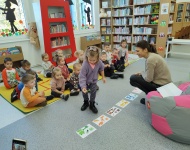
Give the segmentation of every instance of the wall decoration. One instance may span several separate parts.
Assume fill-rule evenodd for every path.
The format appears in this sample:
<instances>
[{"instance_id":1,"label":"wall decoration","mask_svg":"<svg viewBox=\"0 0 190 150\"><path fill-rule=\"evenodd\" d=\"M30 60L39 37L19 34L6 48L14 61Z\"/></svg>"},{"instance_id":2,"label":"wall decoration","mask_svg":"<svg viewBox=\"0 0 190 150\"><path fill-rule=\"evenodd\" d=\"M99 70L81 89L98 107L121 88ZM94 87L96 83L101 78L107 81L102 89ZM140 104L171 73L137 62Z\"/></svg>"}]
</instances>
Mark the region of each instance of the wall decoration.
<instances>
[{"instance_id":1,"label":"wall decoration","mask_svg":"<svg viewBox=\"0 0 190 150\"><path fill-rule=\"evenodd\" d=\"M165 37L165 33L164 32L160 32L159 37Z\"/></svg>"},{"instance_id":2,"label":"wall decoration","mask_svg":"<svg viewBox=\"0 0 190 150\"><path fill-rule=\"evenodd\" d=\"M166 26L166 21L161 21L160 26L164 26L162 27Z\"/></svg>"},{"instance_id":3,"label":"wall decoration","mask_svg":"<svg viewBox=\"0 0 190 150\"><path fill-rule=\"evenodd\" d=\"M161 6L161 14L168 14L169 4L170 3L163 3Z\"/></svg>"}]
</instances>

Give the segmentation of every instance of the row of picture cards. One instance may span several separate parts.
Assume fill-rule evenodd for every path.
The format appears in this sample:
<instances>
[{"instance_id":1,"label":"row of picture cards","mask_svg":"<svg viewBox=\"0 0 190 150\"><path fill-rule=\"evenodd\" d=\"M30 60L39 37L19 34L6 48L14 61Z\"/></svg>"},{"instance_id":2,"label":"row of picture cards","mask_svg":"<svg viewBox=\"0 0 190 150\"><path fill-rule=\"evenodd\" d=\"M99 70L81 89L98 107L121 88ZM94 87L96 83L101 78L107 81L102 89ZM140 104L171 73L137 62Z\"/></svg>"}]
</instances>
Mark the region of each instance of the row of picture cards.
<instances>
[{"instance_id":1,"label":"row of picture cards","mask_svg":"<svg viewBox=\"0 0 190 150\"><path fill-rule=\"evenodd\" d=\"M87 125L76 131L76 132L80 137L84 138L86 137L95 131L96 131L96 128L89 124ZM95 123L95 124L100 127L102 126L110 120L112 119L104 115L102 115L96 119L91 122ZM132 101L134 100L139 96L136 94L139 94L142 92L140 89L136 88L132 91L133 93L131 93L125 97L126 99ZM113 106L112 108L106 111L106 115L107 114L110 116L115 117L120 111L121 113L121 109L117 107ZM116 106L118 106L122 108L125 108L130 102L123 99L117 103ZM135 93L136 93L135 95L134 93Z\"/></svg>"}]
</instances>

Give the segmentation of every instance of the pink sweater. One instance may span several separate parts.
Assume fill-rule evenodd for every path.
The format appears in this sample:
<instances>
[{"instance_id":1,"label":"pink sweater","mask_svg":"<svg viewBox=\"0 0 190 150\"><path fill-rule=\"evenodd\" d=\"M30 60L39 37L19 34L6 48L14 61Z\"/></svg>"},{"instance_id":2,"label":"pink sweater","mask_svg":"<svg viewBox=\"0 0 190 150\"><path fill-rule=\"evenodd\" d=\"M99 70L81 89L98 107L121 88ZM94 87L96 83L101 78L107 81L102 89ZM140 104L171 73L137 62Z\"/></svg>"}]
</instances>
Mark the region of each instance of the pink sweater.
<instances>
[{"instance_id":1,"label":"pink sweater","mask_svg":"<svg viewBox=\"0 0 190 150\"><path fill-rule=\"evenodd\" d=\"M50 83L52 91L54 91L58 88L62 88L61 89L63 92L65 88L65 80L62 76L62 78L58 80L54 78L51 79Z\"/></svg>"}]
</instances>

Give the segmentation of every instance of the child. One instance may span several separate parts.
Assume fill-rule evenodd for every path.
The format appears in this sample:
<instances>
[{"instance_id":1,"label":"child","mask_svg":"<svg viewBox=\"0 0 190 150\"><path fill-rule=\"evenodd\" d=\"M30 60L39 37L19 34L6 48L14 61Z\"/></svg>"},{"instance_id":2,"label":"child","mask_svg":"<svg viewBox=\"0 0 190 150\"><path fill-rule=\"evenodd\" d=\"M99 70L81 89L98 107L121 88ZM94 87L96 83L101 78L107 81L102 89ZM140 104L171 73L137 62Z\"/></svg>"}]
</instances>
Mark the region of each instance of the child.
<instances>
[{"instance_id":1,"label":"child","mask_svg":"<svg viewBox=\"0 0 190 150\"><path fill-rule=\"evenodd\" d=\"M102 51L101 55L101 59L104 64L104 73L106 77L110 77L112 79L118 79L120 76L120 78L124 78L124 75L122 74L118 74L114 73L114 71L115 67L111 64L110 65L107 59L107 55L105 51Z\"/></svg>"},{"instance_id":2,"label":"child","mask_svg":"<svg viewBox=\"0 0 190 150\"><path fill-rule=\"evenodd\" d=\"M76 63L80 63L82 66L82 64L84 60L84 51L82 50L77 50L76 52L75 50L74 56L77 58Z\"/></svg>"},{"instance_id":3,"label":"child","mask_svg":"<svg viewBox=\"0 0 190 150\"><path fill-rule=\"evenodd\" d=\"M23 60L21 63L20 73L21 79L24 74L25 76L25 74L27 70L31 70L31 65L29 61L27 60ZM36 78L37 82L42 81L42 79L38 77L37 72L36 74ZM37 90L38 90L38 89L37 88Z\"/></svg>"},{"instance_id":4,"label":"child","mask_svg":"<svg viewBox=\"0 0 190 150\"><path fill-rule=\"evenodd\" d=\"M51 87L51 95L55 96L53 97L58 97L65 100L66 101L67 101L69 97L68 93L67 95L65 95L63 93L65 89L65 80L63 76L62 75L61 69L57 67L56 66L53 70L52 74L52 78L50 83Z\"/></svg>"},{"instance_id":5,"label":"child","mask_svg":"<svg viewBox=\"0 0 190 150\"><path fill-rule=\"evenodd\" d=\"M50 78L52 75L52 69L54 68L53 64L49 61L49 57L47 53L45 53L41 55L42 57L42 59L43 63L42 61L42 66L44 70L43 71L44 77L46 77Z\"/></svg>"},{"instance_id":6,"label":"child","mask_svg":"<svg viewBox=\"0 0 190 150\"><path fill-rule=\"evenodd\" d=\"M7 56L4 60L4 64L5 68L2 72L2 77L4 84L7 89L9 89L18 85L20 80L19 76L16 70L17 69L12 68L13 64L12 59L8 57Z\"/></svg>"},{"instance_id":7,"label":"child","mask_svg":"<svg viewBox=\"0 0 190 150\"><path fill-rule=\"evenodd\" d=\"M128 54L127 43L126 39L123 39L120 44L120 47L118 48L119 52L119 60L120 58L119 63L121 65L124 70L125 68L125 64L129 65L128 64Z\"/></svg>"},{"instance_id":8,"label":"child","mask_svg":"<svg viewBox=\"0 0 190 150\"><path fill-rule=\"evenodd\" d=\"M63 55L63 50L60 49L58 49L55 51L55 62L57 60L57 57L63 57L65 59L65 56ZM68 66L65 60L65 64L66 65L69 71L69 73L72 73L74 71L68 67ZM57 62L56 63L57 63ZM58 64L57 65L58 65Z\"/></svg>"},{"instance_id":9,"label":"child","mask_svg":"<svg viewBox=\"0 0 190 150\"><path fill-rule=\"evenodd\" d=\"M71 93L70 91L70 96L74 96L79 94L80 89L79 84L79 75L81 68L81 64L79 63L75 63L73 66L73 71L72 75L70 79L71 86L70 87Z\"/></svg>"},{"instance_id":10,"label":"child","mask_svg":"<svg viewBox=\"0 0 190 150\"><path fill-rule=\"evenodd\" d=\"M20 99L20 93L24 86L24 83L20 82L15 88L11 94L11 102L15 102L13 101ZM35 76L37 74L35 72L31 70L27 70L25 74L26 76L26 74L30 74ZM37 84L37 83L35 80L36 84L36 89L38 89Z\"/></svg>"},{"instance_id":11,"label":"child","mask_svg":"<svg viewBox=\"0 0 190 150\"><path fill-rule=\"evenodd\" d=\"M47 105L47 101L50 100L51 100L55 97L51 96L49 96L45 97L45 95L43 91L39 92L36 91L35 84L35 80L36 80L34 75L28 74L27 74L23 76L21 81L24 83L24 87L21 92L20 96L21 102L24 107L31 107L38 106L36 107L43 106Z\"/></svg>"},{"instance_id":12,"label":"child","mask_svg":"<svg viewBox=\"0 0 190 150\"><path fill-rule=\"evenodd\" d=\"M87 88L88 89L89 87L90 91L90 109L91 109L93 113L97 113L98 111L94 104L95 104L96 91L97 87L98 76L99 72L102 76L102 80L105 84L106 80L104 74L104 66L100 59L100 51L98 47L94 46L91 46L87 48L85 54L85 59L82 66L79 76L79 83L82 90L83 97L84 99L84 103L81 108L82 111L86 110L86 109L89 105L89 100Z\"/></svg>"},{"instance_id":13,"label":"child","mask_svg":"<svg viewBox=\"0 0 190 150\"><path fill-rule=\"evenodd\" d=\"M110 65L111 63L112 57L111 46L110 48L110 43L106 42L105 44L104 42L104 49L107 55L107 59Z\"/></svg>"},{"instance_id":14,"label":"child","mask_svg":"<svg viewBox=\"0 0 190 150\"><path fill-rule=\"evenodd\" d=\"M114 47L112 54L112 64L114 65L115 69L116 70L120 72L123 72L124 70L122 66L123 65L120 65L119 51L115 48Z\"/></svg>"}]
</instances>

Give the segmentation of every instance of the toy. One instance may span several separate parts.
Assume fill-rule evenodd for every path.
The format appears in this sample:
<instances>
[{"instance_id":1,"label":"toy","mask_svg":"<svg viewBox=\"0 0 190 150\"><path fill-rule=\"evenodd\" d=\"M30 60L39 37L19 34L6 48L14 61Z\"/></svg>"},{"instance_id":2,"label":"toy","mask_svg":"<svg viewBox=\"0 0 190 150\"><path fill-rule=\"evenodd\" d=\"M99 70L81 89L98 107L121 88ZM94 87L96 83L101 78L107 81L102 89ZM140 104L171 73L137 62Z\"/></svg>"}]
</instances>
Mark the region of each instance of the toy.
<instances>
[{"instance_id":1,"label":"toy","mask_svg":"<svg viewBox=\"0 0 190 150\"><path fill-rule=\"evenodd\" d=\"M101 18L102 17L107 17L108 16L106 12L105 14L105 9L101 8L100 11L99 17Z\"/></svg>"},{"instance_id":2,"label":"toy","mask_svg":"<svg viewBox=\"0 0 190 150\"><path fill-rule=\"evenodd\" d=\"M40 45L37 31L36 23L35 22L31 22L30 24L29 22L30 29L29 27L28 35L30 39L30 43L34 44L37 49L41 48L40 47Z\"/></svg>"},{"instance_id":3,"label":"toy","mask_svg":"<svg viewBox=\"0 0 190 150\"><path fill-rule=\"evenodd\" d=\"M151 24L158 24L158 20L159 16L157 15L152 15L150 21L151 19Z\"/></svg>"}]
</instances>

